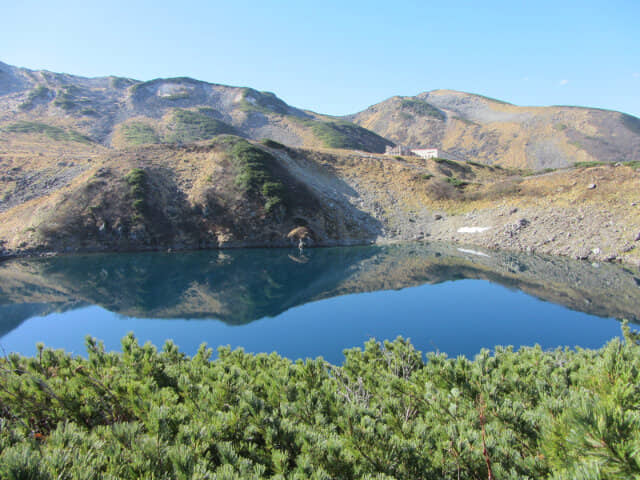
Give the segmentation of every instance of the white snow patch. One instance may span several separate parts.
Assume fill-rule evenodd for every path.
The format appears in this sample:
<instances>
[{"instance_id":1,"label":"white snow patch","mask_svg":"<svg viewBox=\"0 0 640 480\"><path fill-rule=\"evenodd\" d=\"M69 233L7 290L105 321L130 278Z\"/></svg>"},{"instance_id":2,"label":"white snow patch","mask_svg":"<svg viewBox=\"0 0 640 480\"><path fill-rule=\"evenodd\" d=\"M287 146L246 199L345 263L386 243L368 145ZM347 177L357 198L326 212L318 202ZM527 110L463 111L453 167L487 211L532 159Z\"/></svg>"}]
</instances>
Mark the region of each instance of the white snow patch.
<instances>
[{"instance_id":1,"label":"white snow patch","mask_svg":"<svg viewBox=\"0 0 640 480\"><path fill-rule=\"evenodd\" d=\"M490 229L492 227L462 227L457 230L458 233L478 233L483 232Z\"/></svg>"},{"instance_id":2,"label":"white snow patch","mask_svg":"<svg viewBox=\"0 0 640 480\"><path fill-rule=\"evenodd\" d=\"M457 248L458 251L464 253L466 253L483 257L487 257L490 258L490 255L489 255L485 253L473 250L460 248Z\"/></svg>"}]
</instances>

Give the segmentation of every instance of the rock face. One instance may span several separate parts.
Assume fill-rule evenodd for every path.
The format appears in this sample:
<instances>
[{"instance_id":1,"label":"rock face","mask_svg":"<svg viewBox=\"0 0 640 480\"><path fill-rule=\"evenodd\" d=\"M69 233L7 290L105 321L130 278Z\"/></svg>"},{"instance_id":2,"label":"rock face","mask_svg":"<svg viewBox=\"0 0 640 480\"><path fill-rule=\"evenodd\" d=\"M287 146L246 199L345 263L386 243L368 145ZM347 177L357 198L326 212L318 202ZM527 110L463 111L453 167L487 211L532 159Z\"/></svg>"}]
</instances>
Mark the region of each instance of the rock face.
<instances>
[{"instance_id":1,"label":"rock face","mask_svg":"<svg viewBox=\"0 0 640 480\"><path fill-rule=\"evenodd\" d=\"M447 90L437 90L410 97L393 97L346 118L399 144L424 148L438 148L442 157L510 167L538 170L571 166L577 162L611 162L640 160L640 119L618 112L577 107L521 107L477 95Z\"/></svg>"}]
</instances>

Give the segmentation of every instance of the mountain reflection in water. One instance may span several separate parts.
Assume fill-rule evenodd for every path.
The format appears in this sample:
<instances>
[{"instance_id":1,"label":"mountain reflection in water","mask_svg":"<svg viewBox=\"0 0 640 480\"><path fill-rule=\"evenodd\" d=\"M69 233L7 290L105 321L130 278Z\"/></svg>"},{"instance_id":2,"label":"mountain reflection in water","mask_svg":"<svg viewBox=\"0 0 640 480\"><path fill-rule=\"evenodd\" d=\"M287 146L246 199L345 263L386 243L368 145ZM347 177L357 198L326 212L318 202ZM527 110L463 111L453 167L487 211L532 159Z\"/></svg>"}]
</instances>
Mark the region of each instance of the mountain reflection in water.
<instances>
[{"instance_id":1,"label":"mountain reflection in water","mask_svg":"<svg viewBox=\"0 0 640 480\"><path fill-rule=\"evenodd\" d=\"M300 254L297 250L277 249L248 249L167 254L159 253L64 256L44 259L14 260L0 264L0 338L29 318L96 305L125 317L163 319L216 319L231 325L246 324L265 317L274 317L294 307L318 300L349 294L402 288L466 279L482 279L524 292L537 298L596 316L622 318L637 322L640 309L640 281L638 274L615 265L605 264L597 266L562 258L484 251L440 244L406 244L402 245L309 249Z\"/></svg>"}]
</instances>

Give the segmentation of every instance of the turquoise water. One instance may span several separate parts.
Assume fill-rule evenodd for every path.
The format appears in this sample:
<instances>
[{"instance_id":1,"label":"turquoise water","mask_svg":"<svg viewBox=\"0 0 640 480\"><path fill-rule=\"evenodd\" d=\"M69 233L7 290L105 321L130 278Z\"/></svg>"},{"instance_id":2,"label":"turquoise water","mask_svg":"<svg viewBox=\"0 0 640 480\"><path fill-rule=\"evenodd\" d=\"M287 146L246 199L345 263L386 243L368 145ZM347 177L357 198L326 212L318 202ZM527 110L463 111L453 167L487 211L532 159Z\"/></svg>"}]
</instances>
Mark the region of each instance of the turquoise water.
<instances>
[{"instance_id":1,"label":"turquoise water","mask_svg":"<svg viewBox=\"0 0 640 480\"><path fill-rule=\"evenodd\" d=\"M150 341L159 347L170 338L187 354L193 354L201 343L239 347L251 352L277 352L292 359L321 356L332 362L340 362L344 348L360 347L368 338L389 339L408 337L420 350L470 356L498 344L515 346L540 344L544 348L563 346L598 347L621 332L616 316L632 319L640 301L637 274L617 268L547 258L486 252L487 257L460 251L452 246L361 247L308 250L301 255L291 250L248 250L167 254L89 255L0 264L0 345L7 352L34 353L36 341L83 355L86 334L103 340L108 350L118 350L121 337L132 331L141 342Z\"/></svg>"}]
</instances>

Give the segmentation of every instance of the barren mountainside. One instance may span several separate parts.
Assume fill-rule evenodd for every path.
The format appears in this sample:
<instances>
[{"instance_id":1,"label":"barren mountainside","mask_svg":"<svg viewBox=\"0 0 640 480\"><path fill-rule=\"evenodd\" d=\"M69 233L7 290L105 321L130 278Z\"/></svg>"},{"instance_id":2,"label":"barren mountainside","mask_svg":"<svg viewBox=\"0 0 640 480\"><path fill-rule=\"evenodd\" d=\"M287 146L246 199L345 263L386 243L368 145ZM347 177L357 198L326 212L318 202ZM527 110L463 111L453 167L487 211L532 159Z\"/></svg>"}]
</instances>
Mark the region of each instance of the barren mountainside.
<instances>
[{"instance_id":1,"label":"barren mountainside","mask_svg":"<svg viewBox=\"0 0 640 480\"><path fill-rule=\"evenodd\" d=\"M619 112L589 108L557 106L543 107L521 107L478 95L448 90L437 90L410 97L394 97L372 106L361 112L344 118L373 131L394 142L412 147L438 148L446 158L536 170L567 167L577 162L599 161L604 162L640 161L640 119Z\"/></svg>"},{"instance_id":2,"label":"barren mountainside","mask_svg":"<svg viewBox=\"0 0 640 480\"><path fill-rule=\"evenodd\" d=\"M70 75L12 67L0 62L0 135L43 133L49 136L65 136L114 147L147 144L170 143L184 143L211 138L217 134L232 133L251 139L269 138L293 146L301 146L357 149L381 153L390 142L373 133L344 120L301 110L290 106L270 92L260 92L250 88L232 87L204 82L185 77L155 80L144 82L118 77L86 78Z\"/></svg>"}]
</instances>

